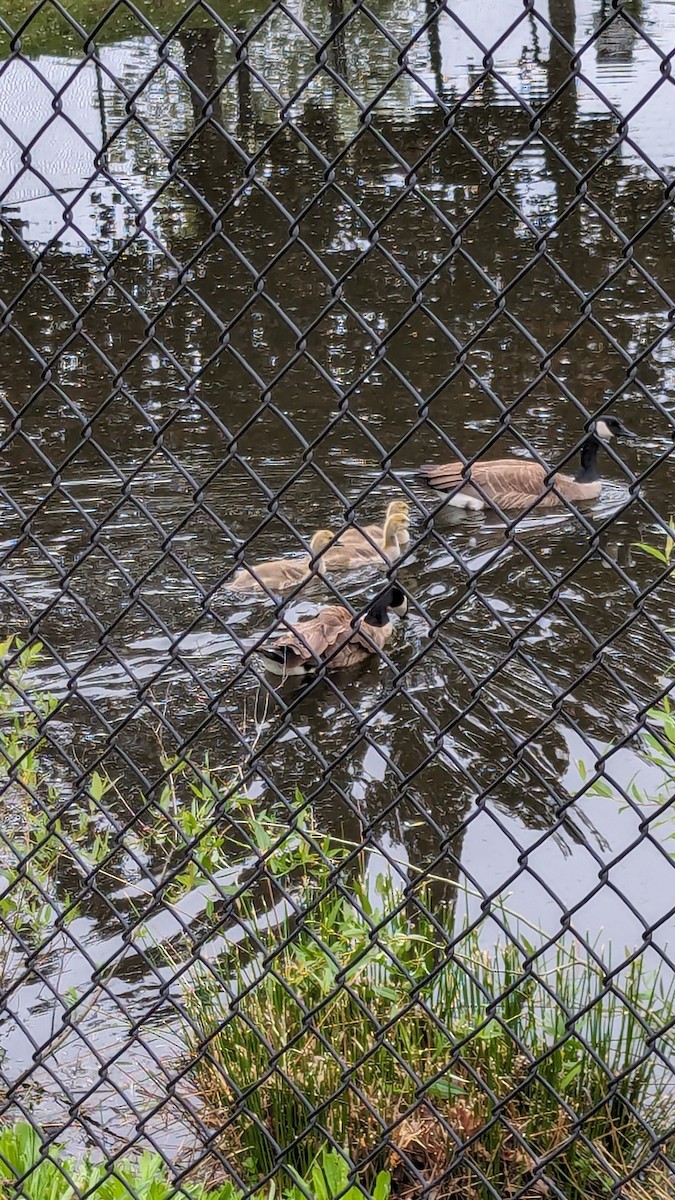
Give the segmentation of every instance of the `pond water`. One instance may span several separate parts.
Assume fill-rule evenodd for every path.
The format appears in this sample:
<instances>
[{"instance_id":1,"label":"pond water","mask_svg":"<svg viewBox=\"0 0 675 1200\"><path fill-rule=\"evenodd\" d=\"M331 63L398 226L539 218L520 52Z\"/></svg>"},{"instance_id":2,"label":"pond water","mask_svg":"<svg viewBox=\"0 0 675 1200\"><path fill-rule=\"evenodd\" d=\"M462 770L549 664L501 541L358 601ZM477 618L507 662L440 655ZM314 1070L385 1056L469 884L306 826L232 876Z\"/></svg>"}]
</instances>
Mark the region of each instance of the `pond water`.
<instances>
[{"instance_id":1,"label":"pond water","mask_svg":"<svg viewBox=\"0 0 675 1200\"><path fill-rule=\"evenodd\" d=\"M232 41L215 27L183 28L161 45L141 27L115 42L102 35L97 63L52 40L2 63L0 153L2 475L2 604L5 629L36 633L46 650L30 681L60 698L51 725L65 785L101 760L128 801L162 776L159 750L204 756L268 805L292 803L296 786L313 802L320 825L372 844L374 860L404 872L423 867L467 892L470 914L500 903L551 936L564 928L617 954L649 941L656 959L673 934L670 809L643 831L645 812L626 791L631 783L660 794L665 777L644 759L638 734L672 664L672 586L638 541L662 546L675 499L671 428L675 415L673 171L675 92L663 59L675 45L675 7L666 0L629 4L618 21L604 0L540 0L528 14L518 0L458 0L437 21L426 3L374 5L381 29L362 10L309 0L267 17L239 6L230 21L239 34L256 29L239 70ZM271 602L234 597L222 586L241 540L249 562L296 551L317 527L376 519L402 486L414 500L413 540L398 573L415 602L383 662L308 688L269 686L241 657L275 618ZM553 465L565 460L583 434L584 420L612 396L614 410L640 437L605 458L603 497L582 511L530 516L508 528L495 516L438 513L413 480L417 464L463 455L524 453L530 446ZM75 1038L55 1052L56 1074L94 1097L100 1122L119 1134L145 1099L134 1071L165 1053L158 990L171 972L149 956L139 934ZM58 998L127 946L128 893L90 894L81 917L52 941L39 973L28 972L4 1018L5 1073L16 1079L58 1027ZM379 581L367 571L313 584L286 612L291 620L338 592L360 606ZM577 77L566 88L570 53L550 34L549 19L579 53ZM598 758L609 751L606 796L587 789ZM300 19L320 42L334 34L321 70ZM177 934L168 917L152 938L170 944ZM547 104L540 130L531 130L532 113ZM180 934L203 909L197 897ZM207 120L202 108L221 82Z\"/></svg>"}]
</instances>

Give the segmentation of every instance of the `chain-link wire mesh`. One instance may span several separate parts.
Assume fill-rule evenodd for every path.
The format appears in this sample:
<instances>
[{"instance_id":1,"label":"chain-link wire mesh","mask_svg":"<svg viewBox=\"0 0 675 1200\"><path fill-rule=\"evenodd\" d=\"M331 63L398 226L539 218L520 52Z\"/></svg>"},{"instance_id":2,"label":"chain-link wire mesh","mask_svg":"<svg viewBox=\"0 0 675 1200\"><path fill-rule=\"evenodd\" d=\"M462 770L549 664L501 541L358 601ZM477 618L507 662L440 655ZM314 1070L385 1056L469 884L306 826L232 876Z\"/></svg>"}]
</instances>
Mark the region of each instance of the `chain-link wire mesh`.
<instances>
[{"instance_id":1,"label":"chain-link wire mesh","mask_svg":"<svg viewBox=\"0 0 675 1200\"><path fill-rule=\"evenodd\" d=\"M418 1197L670 1196L673 1167L673 731L670 710L674 303L672 9L653 0L499 0L284 4L7 0L0 15L0 150L3 666L1 701L2 1188L10 1195L157 1197L219 1186L246 1195ZM313 670L301 679L270 675L260 654L329 605L339 634L364 651L346 668L301 625ZM454 506L474 466L496 457L543 467L543 495L468 510ZM637 432L637 442L601 445L602 492L591 503L566 490L556 472L573 473L594 422L615 417ZM393 500L408 504L409 541L365 535L366 553L345 556L351 528L380 523ZM424 487L419 467L459 460L466 470L448 498ZM393 586L406 594L407 617L369 625L372 601ZM332 535L323 556L309 541L322 528ZM243 567L264 585L235 590Z\"/></svg>"}]
</instances>

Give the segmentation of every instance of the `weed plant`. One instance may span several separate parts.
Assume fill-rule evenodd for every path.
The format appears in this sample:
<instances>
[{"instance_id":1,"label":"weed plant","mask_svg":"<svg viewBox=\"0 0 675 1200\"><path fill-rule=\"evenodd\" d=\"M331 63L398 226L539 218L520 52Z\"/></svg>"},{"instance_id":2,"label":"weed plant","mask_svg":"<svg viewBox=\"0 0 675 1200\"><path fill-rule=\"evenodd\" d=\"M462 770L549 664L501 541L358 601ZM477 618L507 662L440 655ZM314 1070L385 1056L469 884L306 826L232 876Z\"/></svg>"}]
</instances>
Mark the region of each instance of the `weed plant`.
<instances>
[{"instance_id":1,"label":"weed plant","mask_svg":"<svg viewBox=\"0 0 675 1200\"><path fill-rule=\"evenodd\" d=\"M592 959L559 944L544 966L531 945L507 943L487 951L474 928L451 938L453 912L428 909L424 890L406 898L387 877L372 887L363 859L347 864L343 845L303 827L268 837L264 871L269 892L263 916L247 891L235 902L240 934L216 966L194 972L185 999L190 1019L184 1033L193 1062L191 1077L210 1121L223 1130L219 1145L253 1181L282 1166L304 1173L326 1143L345 1148L356 1162L374 1161L391 1169L396 1191L411 1194L434 1179L439 1197L514 1195L536 1183L540 1195L554 1188L569 1200L615 1195L618 1181L631 1177L620 1193L626 1197L670 1195L669 1172L653 1153L654 1140L672 1128L673 1101L663 1091L674 996L648 975L639 957L609 982Z\"/></svg>"},{"instance_id":2,"label":"weed plant","mask_svg":"<svg viewBox=\"0 0 675 1200\"><path fill-rule=\"evenodd\" d=\"M65 1154L62 1146L54 1145L47 1147L41 1133L28 1122L20 1121L0 1132L0 1198L22 1197L26 1200L77 1200L85 1195L88 1200L169 1200L174 1196L188 1200L240 1200L244 1194L230 1180L211 1190L200 1183L186 1182L177 1187L172 1180L166 1164L160 1156L146 1151L133 1159L129 1154L111 1161L94 1163L88 1158L77 1159ZM291 1185L277 1197L277 1188L273 1181L255 1193L255 1200L368 1200L366 1193L352 1176L345 1158L336 1152L324 1150L311 1166L306 1179ZM371 1200L389 1200L390 1176L382 1171L376 1179Z\"/></svg>"},{"instance_id":3,"label":"weed plant","mask_svg":"<svg viewBox=\"0 0 675 1200\"><path fill-rule=\"evenodd\" d=\"M57 790L45 773L42 757L44 742L42 727L55 705L54 698L47 694L27 690L26 675L39 659L42 647L39 643L25 644L12 636L0 642L0 665L2 672L0 691L0 916L3 920L3 931L10 927L23 934L42 930L53 917L50 881L61 847L58 837L59 829L50 824L50 815L58 800Z\"/></svg>"}]
</instances>

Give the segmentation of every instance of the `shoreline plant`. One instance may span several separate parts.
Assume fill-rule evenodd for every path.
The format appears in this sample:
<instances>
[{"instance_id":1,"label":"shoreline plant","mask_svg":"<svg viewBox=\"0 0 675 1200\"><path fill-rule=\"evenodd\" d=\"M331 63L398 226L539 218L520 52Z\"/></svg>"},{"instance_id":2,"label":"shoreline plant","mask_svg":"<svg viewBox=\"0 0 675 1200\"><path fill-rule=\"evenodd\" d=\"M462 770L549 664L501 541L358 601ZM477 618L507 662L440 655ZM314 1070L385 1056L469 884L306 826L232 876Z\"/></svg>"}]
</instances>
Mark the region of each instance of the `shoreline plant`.
<instances>
[{"instance_id":1,"label":"shoreline plant","mask_svg":"<svg viewBox=\"0 0 675 1200\"><path fill-rule=\"evenodd\" d=\"M94 1162L89 1156L77 1158L66 1153L62 1145L48 1141L39 1129L23 1120L0 1131L0 1198L21 1197L25 1200L109 1200L172 1200L173 1196L187 1200L242 1200L252 1192L245 1193L230 1180L210 1189L200 1182L174 1182L167 1164L159 1154L145 1151L138 1155L126 1154L107 1161ZM255 1200L370 1200L356 1179L351 1180L346 1160L335 1151L324 1150L312 1165L307 1176L279 1193L273 1181L255 1191ZM389 1200L390 1180L386 1172L380 1172L372 1193L372 1200Z\"/></svg>"},{"instance_id":2,"label":"shoreline plant","mask_svg":"<svg viewBox=\"0 0 675 1200\"><path fill-rule=\"evenodd\" d=\"M424 888L403 890L388 877L371 878L364 857L349 856L343 842L317 834L307 813L306 824L269 838L263 871L268 892L262 912L248 891L234 900L230 948L214 963L192 970L183 998L189 1018L184 1030L191 1081L200 1105L200 1118L221 1131L216 1144L251 1183L277 1170L304 1173L326 1144L343 1148L355 1165L390 1170L394 1194L414 1196L433 1186L434 1197L486 1200L491 1195L552 1194L582 1200L619 1194L627 1200L672 1196L673 1092L666 1092L668 1055L672 1052L675 995L635 956L621 973L605 973L590 956L560 943L544 958L522 939L486 949L476 927L453 934L453 910L431 909Z\"/></svg>"}]
</instances>

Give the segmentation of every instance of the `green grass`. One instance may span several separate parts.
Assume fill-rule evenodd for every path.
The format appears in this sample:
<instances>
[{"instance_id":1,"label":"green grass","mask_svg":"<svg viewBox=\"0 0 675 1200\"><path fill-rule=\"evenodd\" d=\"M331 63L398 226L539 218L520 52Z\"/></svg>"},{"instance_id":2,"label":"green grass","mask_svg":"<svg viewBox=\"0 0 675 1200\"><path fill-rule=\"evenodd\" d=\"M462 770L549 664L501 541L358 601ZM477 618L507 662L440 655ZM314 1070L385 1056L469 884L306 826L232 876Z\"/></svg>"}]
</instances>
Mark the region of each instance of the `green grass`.
<instances>
[{"instance_id":1,"label":"green grass","mask_svg":"<svg viewBox=\"0 0 675 1200\"><path fill-rule=\"evenodd\" d=\"M182 1196L189 1200L240 1200L244 1193L230 1181L209 1189L202 1184L189 1182L176 1186L163 1159L158 1155L146 1151L135 1157L127 1155L112 1161L93 1163L87 1158L76 1159L65 1154L62 1146L48 1143L40 1131L27 1122L21 1121L0 1131L0 1198L22 1197L26 1200L77 1200L86 1194L87 1200L169 1200L174 1196ZM289 1185L279 1196L279 1200L368 1200L368 1195L353 1176L344 1157L335 1151L324 1150L311 1165L306 1178ZM372 1193L372 1200L389 1200L390 1178L386 1172L379 1172ZM276 1185L272 1182L255 1192L256 1200L275 1200L277 1193Z\"/></svg>"},{"instance_id":2,"label":"green grass","mask_svg":"<svg viewBox=\"0 0 675 1200\"><path fill-rule=\"evenodd\" d=\"M373 1160L392 1171L395 1191L415 1193L414 1165L429 1179L443 1177L441 1196L488 1198L480 1173L504 1196L525 1187L543 1161L546 1179L571 1200L610 1196L617 1180L638 1172L620 1193L627 1198L668 1195L666 1172L648 1164L649 1140L635 1110L657 1131L667 1131L674 1105L662 1095L663 1070L649 1040L672 1020L674 995L649 978L639 957L610 984L592 960L559 945L548 960L526 968L522 952L510 943L486 950L474 929L451 943L452 911L426 910L424 891L408 903L388 880L379 879L376 893L361 864L338 870L347 852L339 842L302 827L270 840L265 867L264 915L247 891L235 904L240 937L216 965L193 972L185 1000L191 1021L185 1028L193 1085L213 1126L224 1129L218 1145L252 1181L282 1166L304 1173L329 1137L357 1162ZM664 1035L656 1044L672 1053L673 1034ZM456 1137L469 1147L462 1156L456 1149Z\"/></svg>"},{"instance_id":3,"label":"green grass","mask_svg":"<svg viewBox=\"0 0 675 1200\"><path fill-rule=\"evenodd\" d=\"M39 643L25 644L15 637L7 637L0 645L0 915L4 919L0 942L6 941L8 926L22 933L38 934L56 916L51 903L51 877L61 852L59 823L50 824L51 810L58 805L59 793L45 766L43 752L45 747L44 726L55 706L54 697L28 688L27 674L40 658L42 648Z\"/></svg>"}]
</instances>

